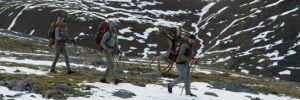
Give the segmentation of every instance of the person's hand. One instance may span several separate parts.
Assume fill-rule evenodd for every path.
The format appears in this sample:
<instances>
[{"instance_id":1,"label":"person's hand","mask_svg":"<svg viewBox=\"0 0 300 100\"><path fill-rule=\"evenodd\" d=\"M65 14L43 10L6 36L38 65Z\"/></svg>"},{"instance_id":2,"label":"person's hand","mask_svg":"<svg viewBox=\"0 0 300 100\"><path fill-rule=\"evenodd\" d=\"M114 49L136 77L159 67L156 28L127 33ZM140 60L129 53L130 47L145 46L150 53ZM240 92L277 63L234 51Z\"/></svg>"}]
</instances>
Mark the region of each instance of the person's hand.
<instances>
[{"instance_id":1,"label":"person's hand","mask_svg":"<svg viewBox=\"0 0 300 100\"><path fill-rule=\"evenodd\" d=\"M108 49L107 51L108 53L112 53L113 50L112 49Z\"/></svg>"},{"instance_id":2,"label":"person's hand","mask_svg":"<svg viewBox=\"0 0 300 100\"><path fill-rule=\"evenodd\" d=\"M198 61L194 59L191 59L190 63L192 63L192 64Z\"/></svg>"},{"instance_id":3,"label":"person's hand","mask_svg":"<svg viewBox=\"0 0 300 100\"><path fill-rule=\"evenodd\" d=\"M119 51L119 55L122 56L123 56L123 52L121 51Z\"/></svg>"}]
</instances>

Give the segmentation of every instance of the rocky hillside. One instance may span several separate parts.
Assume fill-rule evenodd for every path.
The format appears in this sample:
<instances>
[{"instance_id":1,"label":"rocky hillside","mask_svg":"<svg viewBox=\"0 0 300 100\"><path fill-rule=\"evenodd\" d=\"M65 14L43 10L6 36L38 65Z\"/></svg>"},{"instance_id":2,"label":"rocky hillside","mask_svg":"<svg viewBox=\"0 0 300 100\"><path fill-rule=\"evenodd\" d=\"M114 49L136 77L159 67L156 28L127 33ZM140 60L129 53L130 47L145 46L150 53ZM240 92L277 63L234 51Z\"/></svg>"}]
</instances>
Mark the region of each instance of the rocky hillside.
<instances>
[{"instance_id":1,"label":"rocky hillside","mask_svg":"<svg viewBox=\"0 0 300 100\"><path fill-rule=\"evenodd\" d=\"M48 40L33 36L22 33L0 29L0 100L86 100L139 100L143 99L150 100L232 100L300 100L300 84L298 83L284 81L263 77L244 74L218 68L199 66L192 67L192 78L191 91L199 97L184 96L185 92L181 95L182 84L175 86L172 94L167 92L166 84L174 80L178 75L175 68L169 73L158 73L157 66L148 66L149 62L147 59L124 57L120 60L119 67L116 69L118 76L125 81L117 85L100 83L100 77L105 71L105 65L103 57L98 51L79 46L75 48L73 44L67 45L70 56L71 67L76 73L70 75L66 74L65 63L61 59L57 64L57 69L58 73L49 73L50 67L54 58L53 50L46 46ZM111 79L107 80L112 82Z\"/></svg>"},{"instance_id":2,"label":"rocky hillside","mask_svg":"<svg viewBox=\"0 0 300 100\"><path fill-rule=\"evenodd\" d=\"M194 48L197 53L196 57L200 57L202 66L226 68L230 70L263 76L273 77L273 78L299 82L300 72L299 66L300 56L299 50L300 46L300 33L299 24L300 18L299 16L300 0L166 0L106 0L106 2L102 2L98 0L70 0L66 1L46 0L28 0L24 3L17 0L11 1L0 0L0 28L17 31L27 34L46 38L49 26L56 13L60 12L68 19L71 36L78 38L80 44L91 48L95 47L92 39L98 25L101 22L108 19L120 22L120 36L121 48L125 53L126 56L137 56L146 58L148 53L157 55L165 52L168 47L166 39L160 35L156 34L160 28L182 26L186 32L197 35L198 43Z\"/></svg>"}]
</instances>

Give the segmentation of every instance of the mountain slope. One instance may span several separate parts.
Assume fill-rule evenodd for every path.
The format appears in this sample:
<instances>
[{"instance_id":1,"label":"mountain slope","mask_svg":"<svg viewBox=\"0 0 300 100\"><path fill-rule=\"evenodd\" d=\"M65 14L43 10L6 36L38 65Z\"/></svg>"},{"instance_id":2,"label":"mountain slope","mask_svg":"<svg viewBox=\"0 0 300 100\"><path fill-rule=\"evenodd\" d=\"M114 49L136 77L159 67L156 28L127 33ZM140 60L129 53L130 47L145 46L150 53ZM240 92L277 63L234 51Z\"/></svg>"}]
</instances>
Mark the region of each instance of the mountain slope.
<instances>
[{"instance_id":1,"label":"mountain slope","mask_svg":"<svg viewBox=\"0 0 300 100\"><path fill-rule=\"evenodd\" d=\"M13 30L46 38L49 26L54 17L57 12L61 12L69 21L70 32L72 37L76 37L80 40L79 43L84 46L94 48L94 44L91 40L99 23L107 19L119 21L120 25L120 37L121 49L124 51L126 56L132 56L147 57L147 54L160 54L166 51L168 46L167 41L160 35L155 34L158 30L167 27L174 27L182 25L185 31L192 34L197 34L198 43L195 49L197 53L196 57L200 57L202 66L220 67L244 73L273 77L277 79L281 79L299 82L299 70L300 63L299 44L300 33L299 26L299 0L252 0L248 1L240 0L219 0L215 1L185 0L153 0L133 1L129 0L123 1L116 0L104 2L100 2L96 0L70 0L69 2L48 0L44 1L29 1L21 3L17 1L13 2L8 2L1 0L0 16L1 28Z\"/></svg>"}]
</instances>

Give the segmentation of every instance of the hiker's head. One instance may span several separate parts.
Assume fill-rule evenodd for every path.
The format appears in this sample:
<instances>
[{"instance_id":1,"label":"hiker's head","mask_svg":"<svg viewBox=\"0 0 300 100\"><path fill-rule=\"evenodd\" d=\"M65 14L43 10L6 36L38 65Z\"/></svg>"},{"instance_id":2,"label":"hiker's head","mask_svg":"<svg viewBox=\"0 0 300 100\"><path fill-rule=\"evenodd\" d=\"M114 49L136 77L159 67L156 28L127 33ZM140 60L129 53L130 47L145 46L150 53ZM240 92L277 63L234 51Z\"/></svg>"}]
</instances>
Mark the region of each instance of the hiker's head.
<instances>
[{"instance_id":1,"label":"hiker's head","mask_svg":"<svg viewBox=\"0 0 300 100\"><path fill-rule=\"evenodd\" d=\"M51 25L51 27L54 27L55 26L55 22L52 22Z\"/></svg>"},{"instance_id":2,"label":"hiker's head","mask_svg":"<svg viewBox=\"0 0 300 100\"><path fill-rule=\"evenodd\" d=\"M117 32L118 32L118 24L116 22L112 21L110 23L110 31Z\"/></svg>"},{"instance_id":3,"label":"hiker's head","mask_svg":"<svg viewBox=\"0 0 300 100\"><path fill-rule=\"evenodd\" d=\"M194 44L195 43L195 39L196 39L195 35L189 35L188 40L189 44Z\"/></svg>"},{"instance_id":4,"label":"hiker's head","mask_svg":"<svg viewBox=\"0 0 300 100\"><path fill-rule=\"evenodd\" d=\"M62 25L66 26L67 24L67 20L65 19L62 20Z\"/></svg>"}]
</instances>

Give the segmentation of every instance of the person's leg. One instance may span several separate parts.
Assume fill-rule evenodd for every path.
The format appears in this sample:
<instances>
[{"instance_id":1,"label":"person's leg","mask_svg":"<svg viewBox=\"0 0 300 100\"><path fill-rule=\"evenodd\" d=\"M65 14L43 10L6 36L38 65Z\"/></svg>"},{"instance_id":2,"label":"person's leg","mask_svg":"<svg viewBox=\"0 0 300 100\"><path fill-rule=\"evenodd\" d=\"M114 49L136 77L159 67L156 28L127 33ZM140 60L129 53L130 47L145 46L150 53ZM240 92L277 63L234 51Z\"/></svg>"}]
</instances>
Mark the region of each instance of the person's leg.
<instances>
[{"instance_id":1,"label":"person's leg","mask_svg":"<svg viewBox=\"0 0 300 100\"><path fill-rule=\"evenodd\" d=\"M177 69L179 74L179 77L175 79L172 83L169 83L170 88L174 88L172 87L182 82L184 82L186 76L185 72L185 68L184 64L176 64Z\"/></svg>"},{"instance_id":2,"label":"person's leg","mask_svg":"<svg viewBox=\"0 0 300 100\"><path fill-rule=\"evenodd\" d=\"M106 69L106 70L103 76L102 77L102 78L104 81L111 70L112 66L111 68L112 63L111 65L112 61L109 59L111 59L111 55L110 57L111 53L110 55L107 51L103 51L104 54L106 58L106 64L107 62Z\"/></svg>"},{"instance_id":3,"label":"person's leg","mask_svg":"<svg viewBox=\"0 0 300 100\"><path fill-rule=\"evenodd\" d=\"M58 60L60 55L61 49L60 45L57 43L55 43L55 57L51 67L51 71L54 72L55 72L55 70L56 64Z\"/></svg>"},{"instance_id":4,"label":"person's leg","mask_svg":"<svg viewBox=\"0 0 300 100\"><path fill-rule=\"evenodd\" d=\"M191 76L190 69L187 65L186 69L186 73L187 77L186 75L185 86L186 94L191 94L190 88L191 80Z\"/></svg>"},{"instance_id":5,"label":"person's leg","mask_svg":"<svg viewBox=\"0 0 300 100\"><path fill-rule=\"evenodd\" d=\"M65 59L65 61L67 68L68 72L70 72L71 71L69 59L68 52L66 48L66 47L65 43L62 47L62 51Z\"/></svg>"}]
</instances>

